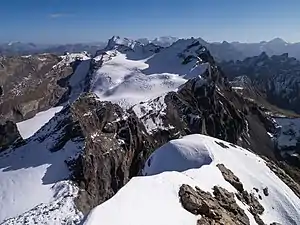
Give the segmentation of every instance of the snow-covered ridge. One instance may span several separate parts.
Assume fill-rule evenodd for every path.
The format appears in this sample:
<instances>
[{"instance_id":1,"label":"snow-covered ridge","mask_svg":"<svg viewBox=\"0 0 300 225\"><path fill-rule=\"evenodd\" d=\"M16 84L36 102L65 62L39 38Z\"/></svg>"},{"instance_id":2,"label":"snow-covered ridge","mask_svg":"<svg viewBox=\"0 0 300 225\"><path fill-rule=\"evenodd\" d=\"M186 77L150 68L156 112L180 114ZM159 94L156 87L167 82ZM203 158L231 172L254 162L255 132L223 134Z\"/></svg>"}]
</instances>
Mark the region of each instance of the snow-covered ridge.
<instances>
[{"instance_id":1,"label":"snow-covered ridge","mask_svg":"<svg viewBox=\"0 0 300 225\"><path fill-rule=\"evenodd\" d=\"M257 197L262 196L259 201L265 210L260 218L267 224L274 222L288 225L291 224L297 224L300 220L300 200L266 165L263 159L248 151L232 144L207 136L195 134L187 136L181 139L171 141L155 151L149 158L143 171L145 177L135 177L127 184L111 199L95 208L89 215L84 223L85 225L104 224L116 225L121 224L170 224L183 224L192 225L196 224L199 217L192 214L184 210L179 201L178 193L179 189L182 184L188 184L194 187L197 186L204 190L212 193L212 187L216 185L223 187L229 191L236 193L236 189L223 179L222 174L216 165L222 163L234 173L239 178L248 192L252 193ZM236 199L237 203L245 212L249 218L251 224L257 224L249 211L249 206ZM263 191L267 187L269 191L269 196L264 196Z\"/></svg>"}]
</instances>

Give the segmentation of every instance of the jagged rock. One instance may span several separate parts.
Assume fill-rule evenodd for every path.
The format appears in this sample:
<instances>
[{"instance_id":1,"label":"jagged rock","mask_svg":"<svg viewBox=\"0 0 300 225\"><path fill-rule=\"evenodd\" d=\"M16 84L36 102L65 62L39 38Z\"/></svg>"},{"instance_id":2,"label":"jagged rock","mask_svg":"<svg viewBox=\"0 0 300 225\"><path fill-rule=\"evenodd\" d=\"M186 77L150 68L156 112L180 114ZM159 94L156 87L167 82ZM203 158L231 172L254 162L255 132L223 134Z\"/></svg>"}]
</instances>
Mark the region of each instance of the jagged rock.
<instances>
[{"instance_id":1,"label":"jagged rock","mask_svg":"<svg viewBox=\"0 0 300 225\"><path fill-rule=\"evenodd\" d=\"M260 217L256 214L253 215L255 220L258 225L266 225Z\"/></svg>"},{"instance_id":2,"label":"jagged rock","mask_svg":"<svg viewBox=\"0 0 300 225\"><path fill-rule=\"evenodd\" d=\"M137 175L145 162L148 155L148 151L153 149L152 142L146 133L144 126L140 122L134 113L128 114L119 106L110 102L103 102L96 100L95 96L91 95L85 95L80 98L73 104L72 109L73 116L78 120L86 142L84 153L77 161L77 173L76 180L85 191L81 192L76 202L80 210L86 213L92 208L110 198L122 187L128 182L131 177Z\"/></svg>"},{"instance_id":3,"label":"jagged rock","mask_svg":"<svg viewBox=\"0 0 300 225\"><path fill-rule=\"evenodd\" d=\"M230 183L233 187L235 187L238 192L236 195L239 200L245 203L250 206L249 210L250 212L254 217L254 218L259 225L264 225L263 221L260 219L259 215L261 215L264 211L264 209L255 196L251 193L249 194L245 189L244 191L243 185L240 181L238 177L234 175L232 171L227 168L222 164L218 164L217 166L221 172L225 180Z\"/></svg>"},{"instance_id":4,"label":"jagged rock","mask_svg":"<svg viewBox=\"0 0 300 225\"><path fill-rule=\"evenodd\" d=\"M234 175L233 172L225 167L224 164L218 164L217 166L221 172L225 180L228 182L240 192L243 192L244 190L243 185L240 181L239 178Z\"/></svg>"},{"instance_id":5,"label":"jagged rock","mask_svg":"<svg viewBox=\"0 0 300 225\"><path fill-rule=\"evenodd\" d=\"M223 188L214 186L214 198L209 192L205 192L198 188L194 189L188 185L184 184L180 187L179 194L180 200L183 207L188 211L196 215L201 215L201 219L198 220L197 224L214 224L218 225L225 224L239 224L243 225L250 224L249 219L243 210L236 203L234 198L234 194L229 192Z\"/></svg>"},{"instance_id":6,"label":"jagged rock","mask_svg":"<svg viewBox=\"0 0 300 225\"><path fill-rule=\"evenodd\" d=\"M14 142L18 139L22 139L17 128L16 124L11 121L7 121L3 124L0 124L0 151L4 149Z\"/></svg>"},{"instance_id":7,"label":"jagged rock","mask_svg":"<svg viewBox=\"0 0 300 225\"><path fill-rule=\"evenodd\" d=\"M1 89L2 97L0 93L0 109L1 113L0 117L0 121L10 120L16 122L30 118L40 111L46 110L60 103L62 98L69 92L68 86L63 86L60 81L70 76L76 68L67 62L57 66L62 60L60 57L52 54L43 54L41 55L26 57L13 56L11 57L4 57L0 59L0 64L4 65L3 69L0 70L1 83L3 88Z\"/></svg>"},{"instance_id":8,"label":"jagged rock","mask_svg":"<svg viewBox=\"0 0 300 225\"><path fill-rule=\"evenodd\" d=\"M237 76L244 75L248 76L252 80L252 85L265 95L265 98L272 104L284 109L292 110L298 113L300 112L299 104L300 100L299 95L300 88L299 83L299 74L300 63L295 58L286 56L286 54L269 56L265 54L261 54L261 55L248 58L242 61L230 62L231 63L225 62L221 63L221 66L227 75L233 78Z\"/></svg>"},{"instance_id":9,"label":"jagged rock","mask_svg":"<svg viewBox=\"0 0 300 225\"><path fill-rule=\"evenodd\" d=\"M265 196L269 196L269 194L268 187L267 187L263 189L263 192Z\"/></svg>"}]
</instances>

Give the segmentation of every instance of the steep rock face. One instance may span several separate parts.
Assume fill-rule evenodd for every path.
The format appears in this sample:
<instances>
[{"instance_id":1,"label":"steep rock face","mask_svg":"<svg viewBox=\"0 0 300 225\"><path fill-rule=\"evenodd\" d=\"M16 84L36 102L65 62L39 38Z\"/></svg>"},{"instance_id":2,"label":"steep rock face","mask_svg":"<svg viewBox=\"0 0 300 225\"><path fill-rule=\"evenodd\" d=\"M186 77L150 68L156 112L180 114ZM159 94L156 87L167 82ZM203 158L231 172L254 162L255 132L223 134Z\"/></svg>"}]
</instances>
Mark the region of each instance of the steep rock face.
<instances>
[{"instance_id":1,"label":"steep rock face","mask_svg":"<svg viewBox=\"0 0 300 225\"><path fill-rule=\"evenodd\" d=\"M0 63L3 67L0 67L0 84L2 93L0 96L0 110L1 112L0 121L11 120L17 122L34 116L37 112L49 109L51 107L63 102L64 96L69 93L68 80L76 69L81 60L80 58L73 58L67 55L62 57L50 54L41 54L43 55L16 57L2 57Z\"/></svg>"},{"instance_id":2,"label":"steep rock face","mask_svg":"<svg viewBox=\"0 0 300 225\"><path fill-rule=\"evenodd\" d=\"M265 53L260 54L262 55L248 58L242 61L230 62L224 62L220 64L224 71L232 78L239 76L245 75L249 77L256 88L264 94L270 103L282 108L292 110L298 113L300 112L299 103L299 92L300 88L299 83L299 74L300 62L294 58L288 56L288 54L276 55L270 57Z\"/></svg>"},{"instance_id":3,"label":"steep rock face","mask_svg":"<svg viewBox=\"0 0 300 225\"><path fill-rule=\"evenodd\" d=\"M4 124L0 124L0 151L4 149L18 139L22 139L18 131L16 124L10 121L6 121Z\"/></svg>"},{"instance_id":4,"label":"steep rock face","mask_svg":"<svg viewBox=\"0 0 300 225\"><path fill-rule=\"evenodd\" d=\"M122 110L119 106L110 102L103 102L96 100L95 96L91 95L85 95L75 102L72 108L73 115L77 118L79 122L84 135L86 144L84 153L77 162L77 171L76 180L85 191L82 192L77 200L78 206L83 212L85 212L113 196L119 189L127 183L132 176L137 175L141 167L147 156L147 150L152 149L149 138L143 126L134 113L128 114Z\"/></svg>"}]
</instances>

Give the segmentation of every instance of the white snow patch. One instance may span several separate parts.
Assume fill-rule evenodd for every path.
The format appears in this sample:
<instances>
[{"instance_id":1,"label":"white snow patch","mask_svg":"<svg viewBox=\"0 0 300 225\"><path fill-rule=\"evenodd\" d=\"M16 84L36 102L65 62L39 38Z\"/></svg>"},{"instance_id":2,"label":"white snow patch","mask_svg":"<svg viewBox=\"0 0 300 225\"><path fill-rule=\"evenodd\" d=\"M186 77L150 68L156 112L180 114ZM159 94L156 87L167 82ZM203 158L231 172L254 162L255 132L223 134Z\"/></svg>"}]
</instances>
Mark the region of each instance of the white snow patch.
<instances>
[{"instance_id":1,"label":"white snow patch","mask_svg":"<svg viewBox=\"0 0 300 225\"><path fill-rule=\"evenodd\" d=\"M235 87L232 87L232 89L237 90L243 90L245 88L241 87L237 87L239 86Z\"/></svg>"},{"instance_id":2,"label":"white snow patch","mask_svg":"<svg viewBox=\"0 0 300 225\"><path fill-rule=\"evenodd\" d=\"M17 123L17 127L20 134L23 139L26 139L30 137L34 134L52 118L57 113L61 111L63 107L61 106L57 106L59 107L54 107L49 109L45 111L42 111L36 114L33 118Z\"/></svg>"},{"instance_id":3,"label":"white snow patch","mask_svg":"<svg viewBox=\"0 0 300 225\"><path fill-rule=\"evenodd\" d=\"M61 202L61 194L65 193L70 190L70 193L74 193L73 188L66 183L62 186L58 183L69 178L69 170L65 162L66 159L73 156L81 150L83 146L83 143L70 141L60 150L56 152L50 152L47 148L47 141L39 143L38 139L30 139L29 143L16 149L2 153L0 156L0 223L9 218L16 217L10 221L17 221L19 221L17 217L23 214L25 219L29 214L33 217L41 210L50 211L40 206L36 208L35 207L41 204L47 205L55 208L60 207L58 202ZM78 213L77 211L70 211L68 215L67 212L61 219L68 217L71 214L76 217ZM65 203L69 204L63 207L70 207L69 203ZM51 212L51 213L55 216L55 212ZM39 218L43 217L41 214ZM48 217L44 215L45 219ZM15 224L14 222L10 224ZM30 224L34 223L26 223Z\"/></svg>"},{"instance_id":4,"label":"white snow patch","mask_svg":"<svg viewBox=\"0 0 300 225\"><path fill-rule=\"evenodd\" d=\"M208 63L190 65L182 65L182 59L177 56L178 53L167 51L167 55L160 52L149 57L148 54L138 52L130 52L126 55L115 50L113 51L108 51L106 55L97 56L97 59L104 61L98 70L94 72L91 90L96 93L100 100L105 100L120 104L124 108L128 108L142 101L153 99L167 92L176 90L181 85L185 83L189 79L201 75L209 67ZM173 59L173 63L166 62L161 58L156 56L161 55ZM144 55L147 55L146 59Z\"/></svg>"},{"instance_id":5,"label":"white snow patch","mask_svg":"<svg viewBox=\"0 0 300 225\"><path fill-rule=\"evenodd\" d=\"M30 224L53 225L62 225L60 224L72 225L79 224L83 218L83 214L77 209L74 203L74 199L78 194L78 188L68 181L62 181L57 183L51 187L56 193L53 199L50 203L42 203L38 205L32 209L16 217L9 219L2 223L2 225L21 225L25 224L32 225Z\"/></svg>"}]
</instances>

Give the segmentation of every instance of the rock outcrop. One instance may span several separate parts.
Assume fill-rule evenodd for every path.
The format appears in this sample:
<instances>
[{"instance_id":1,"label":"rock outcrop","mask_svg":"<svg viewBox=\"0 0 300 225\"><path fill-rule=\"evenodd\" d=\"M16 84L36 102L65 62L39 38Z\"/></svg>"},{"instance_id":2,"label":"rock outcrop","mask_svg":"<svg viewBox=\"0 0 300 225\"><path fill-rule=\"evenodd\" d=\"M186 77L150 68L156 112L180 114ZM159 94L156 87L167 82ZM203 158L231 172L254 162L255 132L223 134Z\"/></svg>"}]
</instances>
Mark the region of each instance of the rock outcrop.
<instances>
[{"instance_id":1,"label":"rock outcrop","mask_svg":"<svg viewBox=\"0 0 300 225\"><path fill-rule=\"evenodd\" d=\"M299 74L300 62L287 54L269 56L263 52L259 56L249 57L242 61L230 62L223 62L221 65L225 72L227 74L232 78L242 75L248 76L252 80L252 85L265 95L266 99L271 103L281 108L295 111L298 113L300 112L299 103L300 100L299 95L300 88L299 83Z\"/></svg>"},{"instance_id":2,"label":"rock outcrop","mask_svg":"<svg viewBox=\"0 0 300 225\"><path fill-rule=\"evenodd\" d=\"M243 185L240 180L232 171L227 168L222 164L218 164L217 166L221 172L225 180L233 186L238 192L237 194L236 192L236 197L241 201L249 206L249 210L250 212L253 216L256 222L260 225L264 225L264 222L261 220L260 215L264 212L264 208L263 207L259 202L257 198L251 193L249 194L245 189L244 191Z\"/></svg>"},{"instance_id":3,"label":"rock outcrop","mask_svg":"<svg viewBox=\"0 0 300 225\"><path fill-rule=\"evenodd\" d=\"M7 121L3 124L0 124L0 152L10 145L14 143L17 140L22 140L22 139L18 131L16 124L11 121Z\"/></svg>"},{"instance_id":4,"label":"rock outcrop","mask_svg":"<svg viewBox=\"0 0 300 225\"><path fill-rule=\"evenodd\" d=\"M249 219L243 210L239 207L234 198L234 194L229 192L225 189L214 185L213 192L214 196L207 192L202 191L201 189L197 187L194 189L188 185L184 184L180 187L179 194L180 200L183 207L188 211L196 215L201 215L201 217L197 223L199 225L208 224L217 224L215 225L227 224L248 225L250 224Z\"/></svg>"},{"instance_id":5,"label":"rock outcrop","mask_svg":"<svg viewBox=\"0 0 300 225\"><path fill-rule=\"evenodd\" d=\"M20 57L16 56L10 57L1 57L0 60L1 67L0 68L0 84L1 88L0 101L0 121L10 120L16 122L27 119L33 116L38 112L45 110L62 103L65 96L70 92L67 82L75 70L78 63L74 63L77 59L67 59L67 55L63 58L50 54L40 54L42 55L30 56L24 56Z\"/></svg>"},{"instance_id":6,"label":"rock outcrop","mask_svg":"<svg viewBox=\"0 0 300 225\"><path fill-rule=\"evenodd\" d=\"M243 192L244 190L243 185L240 181L239 178L234 175L232 171L228 169L222 164L218 164L217 166L221 172L225 180L231 184L234 188L240 192Z\"/></svg>"},{"instance_id":7,"label":"rock outcrop","mask_svg":"<svg viewBox=\"0 0 300 225\"><path fill-rule=\"evenodd\" d=\"M110 198L122 187L127 183L132 176L137 175L148 155L148 150L153 149L153 142L147 134L143 126L134 113L128 114L119 106L110 102L102 102L97 100L95 96L91 95L86 95L77 100L72 107L72 112L74 116L79 122L81 128L86 142L83 155L77 160L77 171L80 171L75 178L84 191L80 195L77 201L79 207L84 213L92 208Z\"/></svg>"}]
</instances>

